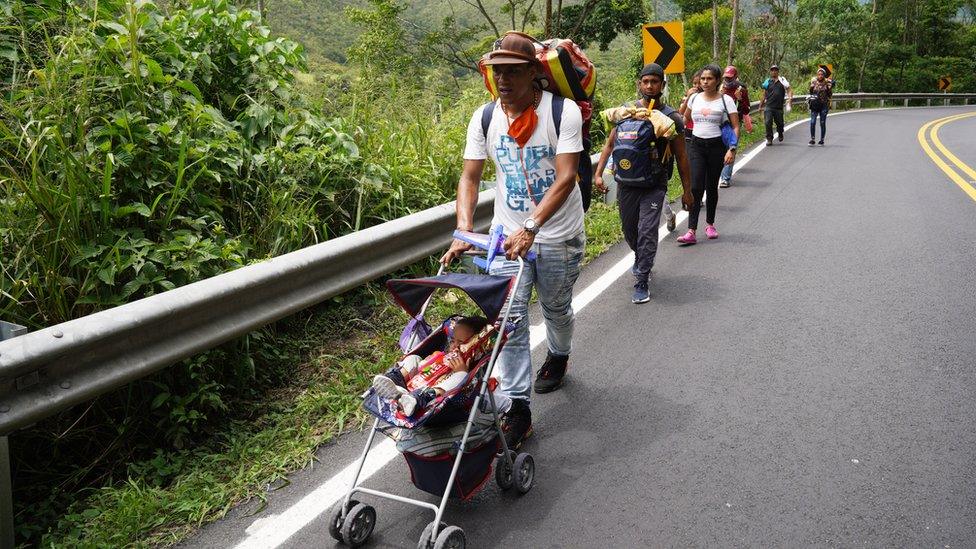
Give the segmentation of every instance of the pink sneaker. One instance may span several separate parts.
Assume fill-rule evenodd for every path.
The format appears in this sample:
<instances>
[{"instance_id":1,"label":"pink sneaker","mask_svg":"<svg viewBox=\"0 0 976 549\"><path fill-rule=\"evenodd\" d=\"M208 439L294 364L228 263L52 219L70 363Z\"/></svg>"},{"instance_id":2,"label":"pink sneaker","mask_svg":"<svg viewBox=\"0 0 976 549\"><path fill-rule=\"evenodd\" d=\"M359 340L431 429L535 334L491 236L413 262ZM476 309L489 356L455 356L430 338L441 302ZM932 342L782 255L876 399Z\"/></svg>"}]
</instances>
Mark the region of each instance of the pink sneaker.
<instances>
[{"instance_id":1,"label":"pink sneaker","mask_svg":"<svg viewBox=\"0 0 976 549\"><path fill-rule=\"evenodd\" d=\"M698 243L697 242L696 236L694 231L689 229L686 234L677 238L677 241L682 244L686 244L690 245Z\"/></svg>"},{"instance_id":2,"label":"pink sneaker","mask_svg":"<svg viewBox=\"0 0 976 549\"><path fill-rule=\"evenodd\" d=\"M705 231L708 239L714 239L718 238L719 234L717 230L715 229L714 225L707 225Z\"/></svg>"}]
</instances>

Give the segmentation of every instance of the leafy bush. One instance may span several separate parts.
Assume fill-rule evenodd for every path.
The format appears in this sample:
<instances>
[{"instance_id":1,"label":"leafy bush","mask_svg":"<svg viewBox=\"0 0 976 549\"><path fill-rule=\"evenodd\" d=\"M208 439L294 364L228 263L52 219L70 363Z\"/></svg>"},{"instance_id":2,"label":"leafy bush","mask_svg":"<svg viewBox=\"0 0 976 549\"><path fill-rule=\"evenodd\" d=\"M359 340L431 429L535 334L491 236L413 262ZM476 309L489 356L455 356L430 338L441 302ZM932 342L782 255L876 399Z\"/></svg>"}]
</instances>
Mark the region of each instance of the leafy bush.
<instances>
[{"instance_id":1,"label":"leafy bush","mask_svg":"<svg viewBox=\"0 0 976 549\"><path fill-rule=\"evenodd\" d=\"M81 10L73 14L78 24L61 36L52 37L50 51L58 52L9 89L0 121L0 181L7 197L0 210L4 223L4 268L0 288L12 298L0 310L4 317L36 327L56 323L226 271L252 260L279 254L355 228L364 193L389 190L384 169L362 161L352 137L300 105L292 96L293 71L303 68L301 47L285 39L272 37L253 11L239 11L223 0L196 0L167 18L149 1L118 4L118 20L96 18Z\"/></svg>"}]
</instances>

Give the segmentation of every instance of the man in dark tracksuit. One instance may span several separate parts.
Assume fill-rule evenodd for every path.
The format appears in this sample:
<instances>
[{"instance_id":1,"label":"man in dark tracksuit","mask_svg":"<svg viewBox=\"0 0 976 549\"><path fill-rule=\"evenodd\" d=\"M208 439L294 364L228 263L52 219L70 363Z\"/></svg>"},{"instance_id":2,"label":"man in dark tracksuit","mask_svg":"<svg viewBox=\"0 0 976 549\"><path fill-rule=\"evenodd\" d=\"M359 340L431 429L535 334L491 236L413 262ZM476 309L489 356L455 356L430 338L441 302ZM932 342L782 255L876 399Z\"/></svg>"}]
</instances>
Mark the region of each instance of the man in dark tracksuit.
<instances>
[{"instance_id":1,"label":"man in dark tracksuit","mask_svg":"<svg viewBox=\"0 0 976 549\"><path fill-rule=\"evenodd\" d=\"M764 109L764 122L767 147L773 144L773 128L774 122L778 133L778 139L781 143L784 138L784 106L789 104L792 100L792 90L788 81L780 75L778 64L773 64L770 68L770 77L762 85L764 92L760 105L760 109Z\"/></svg>"},{"instance_id":2,"label":"man in dark tracksuit","mask_svg":"<svg viewBox=\"0 0 976 549\"><path fill-rule=\"evenodd\" d=\"M654 62L643 66L637 83L641 98L638 103L645 108L653 101L653 108L661 111L675 121L675 132L670 141L670 155L665 159L664 152L668 144L666 138L657 139L658 158L664 159L665 176L659 184L651 188L618 185L617 198L625 240L635 253L635 261L632 271L636 280L632 303L645 303L650 300L648 280L656 255L661 212L667 199L667 187L676 159L683 189L682 203L689 208L693 200L690 182L690 172L683 135L683 120L678 112L661 103L665 77L662 67ZM612 152L616 133L615 127L608 137L595 172L597 189L606 192L601 175Z\"/></svg>"}]
</instances>

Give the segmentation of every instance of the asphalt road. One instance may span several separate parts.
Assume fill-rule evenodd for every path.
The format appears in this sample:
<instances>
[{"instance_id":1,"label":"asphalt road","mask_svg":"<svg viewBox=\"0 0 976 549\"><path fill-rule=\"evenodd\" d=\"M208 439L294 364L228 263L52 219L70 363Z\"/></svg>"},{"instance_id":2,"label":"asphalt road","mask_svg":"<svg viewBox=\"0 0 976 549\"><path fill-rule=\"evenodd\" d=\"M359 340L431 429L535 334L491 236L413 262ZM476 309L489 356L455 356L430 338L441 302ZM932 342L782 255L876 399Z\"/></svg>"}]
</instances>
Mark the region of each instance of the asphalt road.
<instances>
[{"instance_id":1,"label":"asphalt road","mask_svg":"<svg viewBox=\"0 0 976 549\"><path fill-rule=\"evenodd\" d=\"M661 244L648 305L631 305L629 274L579 313L569 380L560 391L533 400L536 434L524 447L537 458L536 487L523 497L500 493L493 483L470 502L450 505L445 521L463 527L471 547L783 547L806 546L875 547L976 547L976 205L922 151L915 134L925 122L964 111L954 107L859 112L828 118L827 147L808 147L806 125L788 131L786 142L763 151L736 174L733 188L721 191L717 223L721 238L680 249L670 237ZM262 524L274 524L279 514L356 458L365 438L355 432L320 450L316 466L293 475L290 485L269 495L269 506L252 517L256 502L233 511L226 519L202 529L186 547L232 547ZM371 547L413 547L432 512L363 496L379 511ZM969 165L976 168L976 117L946 125L939 134L944 144ZM399 457L364 483L368 486L414 497L425 497L411 485L405 464ZM287 540L286 547L332 547L326 512ZM582 289L628 252L620 245L585 269L578 290ZM544 345L534 355L541 364Z\"/></svg>"}]
</instances>

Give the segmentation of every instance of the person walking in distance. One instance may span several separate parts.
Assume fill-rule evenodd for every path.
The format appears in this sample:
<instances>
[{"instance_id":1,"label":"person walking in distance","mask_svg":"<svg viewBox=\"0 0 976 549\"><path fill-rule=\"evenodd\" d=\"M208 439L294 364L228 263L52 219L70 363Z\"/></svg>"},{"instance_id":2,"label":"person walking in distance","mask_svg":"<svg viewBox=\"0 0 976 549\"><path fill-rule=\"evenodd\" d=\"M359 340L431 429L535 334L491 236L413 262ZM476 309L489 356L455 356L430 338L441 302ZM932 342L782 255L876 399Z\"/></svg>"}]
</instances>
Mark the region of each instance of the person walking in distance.
<instances>
[{"instance_id":1,"label":"person walking in distance","mask_svg":"<svg viewBox=\"0 0 976 549\"><path fill-rule=\"evenodd\" d=\"M733 99L737 105L736 109L739 121L744 124L746 131L752 131L751 121L749 115L751 109L748 91L747 87L739 81L736 66L728 65L723 74L722 89L723 93ZM733 163L728 163L723 167L719 181L719 187L726 188L732 184Z\"/></svg>"},{"instance_id":2,"label":"person walking in distance","mask_svg":"<svg viewBox=\"0 0 976 549\"><path fill-rule=\"evenodd\" d=\"M808 102L810 113L810 137L809 146L815 145L816 131L816 120L819 115L821 130L819 144L823 147L826 129L826 120L833 92L833 80L826 77L826 69L820 67L817 72L817 76L810 80Z\"/></svg>"},{"instance_id":3,"label":"person walking in distance","mask_svg":"<svg viewBox=\"0 0 976 549\"><path fill-rule=\"evenodd\" d=\"M703 91L700 85L700 77L702 73L702 70L697 70L692 77L692 86L686 91L678 110L683 119L688 107L687 104L690 97ZM684 130L686 143L690 143L693 130L693 122L690 122L684 126Z\"/></svg>"},{"instance_id":4,"label":"person walking in distance","mask_svg":"<svg viewBox=\"0 0 976 549\"><path fill-rule=\"evenodd\" d=\"M718 199L718 178L723 167L733 163L736 155L736 144L726 147L723 137L723 125L728 123L737 141L739 130L739 117L733 99L720 91L720 70L718 66L708 65L702 70L701 85L704 91L689 98L684 121L693 121L694 125L689 151L692 181L693 202L689 213L687 233L677 239L678 243L689 245L697 243L696 233L703 195L707 192L708 196L706 207L706 236L710 239L718 238L719 234L714 225Z\"/></svg>"},{"instance_id":5,"label":"person walking in distance","mask_svg":"<svg viewBox=\"0 0 976 549\"><path fill-rule=\"evenodd\" d=\"M767 147L773 144L773 126L775 122L778 137L778 141L782 142L784 138L784 106L787 110L792 102L793 93L790 84L785 77L781 76L778 64L772 64L769 69L770 75L762 84L763 94L760 104L760 109L763 109L766 141Z\"/></svg>"},{"instance_id":6,"label":"person walking in distance","mask_svg":"<svg viewBox=\"0 0 976 549\"><path fill-rule=\"evenodd\" d=\"M669 117L674 124L674 131L668 136L655 139L651 145L655 150L648 151L646 161L663 164L660 170L647 170L656 175L648 178L629 178L617 177L617 201L625 240L636 255L632 270L635 280L632 302L636 304L645 303L650 300L649 287L649 277L657 252L660 215L667 201L667 187L676 161L684 190L682 201L689 206L692 201L688 160L685 151L682 117L678 112L663 103L663 90L666 80L663 68L655 63L648 63L639 73L637 83L640 100L623 106L657 110ZM598 163L596 172L601 174L618 140L618 127L614 127L609 134ZM601 178L597 183L597 189L605 193L607 189ZM635 128L645 124L652 125L651 121L634 123ZM616 166L616 177L623 173L622 166ZM636 162L627 168L636 168ZM632 131L635 136L641 131Z\"/></svg>"},{"instance_id":7,"label":"person walking in distance","mask_svg":"<svg viewBox=\"0 0 976 549\"><path fill-rule=\"evenodd\" d=\"M505 415L503 428L510 449L517 449L532 432L530 401L532 374L529 334L528 303L534 287L538 296L547 330L548 354L536 380L536 393L549 392L559 387L566 373L574 328L573 287L578 277L585 243L581 192L576 182L579 154L583 150L581 110L574 101L555 98L563 103L559 130L555 125L554 96L539 87L537 80L541 70L532 41L523 34L509 32L482 59L493 67L493 78L500 97L474 111L468 126L463 169L458 186L456 208L458 229L471 230L485 160L490 157L495 166L496 182L493 225L502 224L507 235L505 242L506 259L493 265L492 275L514 275L518 269L517 259L533 249L538 257L527 263L510 310L516 326L499 356L496 369L502 393L513 399L512 409ZM440 261L448 265L471 245L456 239ZM490 118L487 133L482 130L482 116Z\"/></svg>"}]
</instances>

